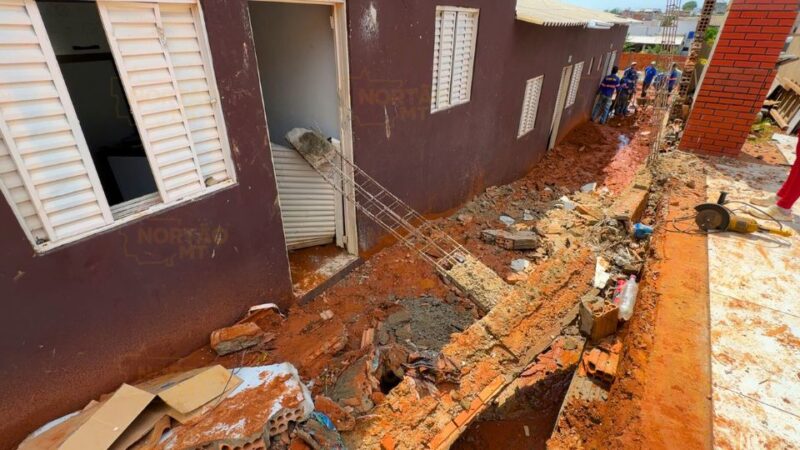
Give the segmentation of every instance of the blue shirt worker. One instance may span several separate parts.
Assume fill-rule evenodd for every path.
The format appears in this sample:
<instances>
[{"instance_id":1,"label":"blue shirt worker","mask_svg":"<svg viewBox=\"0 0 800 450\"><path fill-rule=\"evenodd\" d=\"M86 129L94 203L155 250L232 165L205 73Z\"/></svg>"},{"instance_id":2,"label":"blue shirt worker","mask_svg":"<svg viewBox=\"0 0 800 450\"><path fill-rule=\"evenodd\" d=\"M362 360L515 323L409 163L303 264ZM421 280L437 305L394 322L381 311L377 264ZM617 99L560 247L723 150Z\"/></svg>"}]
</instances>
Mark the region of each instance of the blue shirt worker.
<instances>
[{"instance_id":1,"label":"blue shirt worker","mask_svg":"<svg viewBox=\"0 0 800 450\"><path fill-rule=\"evenodd\" d=\"M635 92L636 88L637 74L636 78L631 78L631 76L623 77L619 86L614 110L615 116L620 117L627 116L629 103L631 98Z\"/></svg>"},{"instance_id":2,"label":"blue shirt worker","mask_svg":"<svg viewBox=\"0 0 800 450\"><path fill-rule=\"evenodd\" d=\"M616 75L619 69L616 65L612 69L611 73L602 80L598 90L598 95L592 113L592 121L596 122L599 120L600 124L605 124L608 118L609 112L614 94L620 84L620 78Z\"/></svg>"},{"instance_id":3,"label":"blue shirt worker","mask_svg":"<svg viewBox=\"0 0 800 450\"><path fill-rule=\"evenodd\" d=\"M667 89L668 87L668 92L672 92L674 88L681 76L681 72L677 68L677 64L673 64L669 75L668 84Z\"/></svg>"},{"instance_id":4,"label":"blue shirt worker","mask_svg":"<svg viewBox=\"0 0 800 450\"><path fill-rule=\"evenodd\" d=\"M638 82L638 80L637 62L633 61L629 67L624 71L623 75L623 79L629 79L636 80L634 81Z\"/></svg>"},{"instance_id":5,"label":"blue shirt worker","mask_svg":"<svg viewBox=\"0 0 800 450\"><path fill-rule=\"evenodd\" d=\"M644 74L643 85L642 96L646 98L646 93L649 89L658 73L658 71L655 66L656 66L656 62L654 61L645 69Z\"/></svg>"}]
</instances>

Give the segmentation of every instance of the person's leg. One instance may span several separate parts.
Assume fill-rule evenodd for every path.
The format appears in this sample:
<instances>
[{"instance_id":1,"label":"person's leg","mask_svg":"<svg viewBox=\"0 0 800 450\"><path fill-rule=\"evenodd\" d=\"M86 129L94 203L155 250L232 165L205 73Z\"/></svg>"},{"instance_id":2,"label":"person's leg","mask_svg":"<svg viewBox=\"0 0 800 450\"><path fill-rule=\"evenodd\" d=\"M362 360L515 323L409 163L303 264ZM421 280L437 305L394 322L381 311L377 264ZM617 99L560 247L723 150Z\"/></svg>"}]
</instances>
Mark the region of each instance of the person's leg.
<instances>
[{"instance_id":1,"label":"person's leg","mask_svg":"<svg viewBox=\"0 0 800 450\"><path fill-rule=\"evenodd\" d=\"M591 118L592 122L595 122L601 116L605 102L604 95L598 95L595 101L592 111Z\"/></svg>"},{"instance_id":2,"label":"person's leg","mask_svg":"<svg viewBox=\"0 0 800 450\"><path fill-rule=\"evenodd\" d=\"M796 158L788 177L786 181L776 195L780 198L786 197L787 191L787 186L796 182L795 179L800 177L800 169L797 168L800 164L800 157ZM796 155L800 155L800 138L796 147Z\"/></svg>"},{"instance_id":3,"label":"person's leg","mask_svg":"<svg viewBox=\"0 0 800 450\"><path fill-rule=\"evenodd\" d=\"M611 97L605 97L605 100L603 104L603 111L600 124L604 124L607 122L609 115L611 109L612 101Z\"/></svg>"},{"instance_id":4,"label":"person's leg","mask_svg":"<svg viewBox=\"0 0 800 450\"><path fill-rule=\"evenodd\" d=\"M777 194L778 198L777 206L788 210L792 208L794 204L800 197L800 158L798 158L793 165L787 180Z\"/></svg>"}]
</instances>

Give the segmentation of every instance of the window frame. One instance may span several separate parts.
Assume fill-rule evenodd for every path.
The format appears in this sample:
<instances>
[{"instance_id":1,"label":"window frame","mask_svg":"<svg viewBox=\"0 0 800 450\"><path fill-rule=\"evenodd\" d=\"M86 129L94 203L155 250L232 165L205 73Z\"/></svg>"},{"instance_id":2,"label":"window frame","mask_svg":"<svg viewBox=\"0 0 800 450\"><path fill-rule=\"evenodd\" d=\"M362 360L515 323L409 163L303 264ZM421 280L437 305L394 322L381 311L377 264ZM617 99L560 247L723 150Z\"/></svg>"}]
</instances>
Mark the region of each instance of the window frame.
<instances>
[{"instance_id":1,"label":"window frame","mask_svg":"<svg viewBox=\"0 0 800 450\"><path fill-rule=\"evenodd\" d=\"M434 56L431 68L432 79L431 84L431 108L430 113L433 114L447 110L470 102L474 76L474 68L476 59L477 39L479 31L480 15L480 9L455 6L437 5L435 10L434 39L434 44L433 48ZM447 93L447 105L441 107L437 103L438 81L441 74L435 64L439 64L441 52L441 41L436 31L436 24L440 23L442 12L452 12L456 13L455 23L457 28L459 14L464 13L474 15L474 32L471 39L469 68L467 72L469 76L467 88L467 96L465 100L452 103L453 87L453 81L454 55L457 42L454 36L453 41L453 61L451 61L449 85Z\"/></svg>"},{"instance_id":2,"label":"window frame","mask_svg":"<svg viewBox=\"0 0 800 450\"><path fill-rule=\"evenodd\" d=\"M521 116L520 116L517 139L521 139L531 133L536 128L536 124L543 85L544 76L543 74L526 81ZM532 108L532 119L529 127L525 127L526 123L525 119ZM535 98L532 98L532 93L531 89L537 85Z\"/></svg>"},{"instance_id":3,"label":"window frame","mask_svg":"<svg viewBox=\"0 0 800 450\"><path fill-rule=\"evenodd\" d=\"M567 93L567 97L565 101L565 105L564 109L572 107L575 103L577 98L578 90L580 87L580 82L583 76L584 61L579 61L574 64L571 76L570 82Z\"/></svg>"},{"instance_id":4,"label":"window frame","mask_svg":"<svg viewBox=\"0 0 800 450\"><path fill-rule=\"evenodd\" d=\"M35 237L22 212L4 183L0 183L0 191L12 210L25 234L37 254L44 254L59 248L126 225L141 218L190 203L238 184L238 177L230 148L230 144L215 73L205 20L202 6L198 0L100 0L94 2L99 9L99 3L121 3L137 5L176 4L192 7L196 22L197 38L204 65L215 118L225 167L229 178L209 185L204 184L201 189L177 199L165 200L158 191L111 206L108 201L101 183L96 175L95 163L90 154L85 160L91 181L91 188L99 192L98 200L105 203L110 216L105 224L52 241L53 235L52 230L45 228L49 240L43 241ZM55 64L57 71L53 80L62 102L69 108L73 108L71 95L63 83L63 78L52 46L52 42L46 30L38 30L44 32L39 35L39 44L49 65ZM16 171L21 178L25 171L19 164L20 153L6 142L9 155L16 164ZM80 123L71 121L70 130L83 141L83 129ZM28 0L32 3L38 22L34 21L33 28L44 28L36 1ZM31 200L38 216L47 215L40 202ZM156 179L156 172L148 157L148 166ZM139 124L134 123L137 133L142 134ZM77 145L82 154L89 148ZM26 191L33 187L28 183L24 183ZM110 39L108 31L104 29L106 39ZM126 100L130 101L128 92L125 92ZM3 135L9 130L3 129Z\"/></svg>"}]
</instances>

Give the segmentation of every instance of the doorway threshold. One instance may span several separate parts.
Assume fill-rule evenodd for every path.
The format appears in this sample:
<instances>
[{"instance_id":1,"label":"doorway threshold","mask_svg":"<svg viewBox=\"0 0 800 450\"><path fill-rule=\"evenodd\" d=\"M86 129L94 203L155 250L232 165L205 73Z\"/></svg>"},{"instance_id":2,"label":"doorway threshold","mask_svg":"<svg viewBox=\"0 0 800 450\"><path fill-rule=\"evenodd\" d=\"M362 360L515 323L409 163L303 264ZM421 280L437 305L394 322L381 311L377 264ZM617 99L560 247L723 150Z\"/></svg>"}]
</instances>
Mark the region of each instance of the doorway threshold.
<instances>
[{"instance_id":1,"label":"doorway threshold","mask_svg":"<svg viewBox=\"0 0 800 450\"><path fill-rule=\"evenodd\" d=\"M349 253L345 250L333 244L288 251L294 296L302 300L322 290L340 278L358 265L359 258Z\"/></svg>"}]
</instances>

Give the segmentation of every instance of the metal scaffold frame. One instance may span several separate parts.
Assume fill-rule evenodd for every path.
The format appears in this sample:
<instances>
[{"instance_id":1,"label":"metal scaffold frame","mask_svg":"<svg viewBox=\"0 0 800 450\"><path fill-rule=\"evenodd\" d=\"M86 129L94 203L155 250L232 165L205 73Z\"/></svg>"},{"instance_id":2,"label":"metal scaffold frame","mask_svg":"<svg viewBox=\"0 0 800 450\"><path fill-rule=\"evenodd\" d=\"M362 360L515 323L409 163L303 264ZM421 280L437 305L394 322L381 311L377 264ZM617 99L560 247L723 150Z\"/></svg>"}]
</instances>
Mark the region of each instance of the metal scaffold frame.
<instances>
[{"instance_id":1,"label":"metal scaffold frame","mask_svg":"<svg viewBox=\"0 0 800 450\"><path fill-rule=\"evenodd\" d=\"M465 248L446 233L389 191L342 154L339 149L332 146L334 151L323 156L325 164L311 163L320 175L360 211L370 218L409 248L413 250L442 273L446 272L454 266L467 260L471 255Z\"/></svg>"},{"instance_id":2,"label":"metal scaffold frame","mask_svg":"<svg viewBox=\"0 0 800 450\"><path fill-rule=\"evenodd\" d=\"M710 25L711 20L716 4L716 0L705 0L701 10L695 32L695 38L684 66L683 71L678 90L678 97L673 104L670 116L671 119L682 117L683 111L683 106L692 103L688 94L689 88L696 73L695 69L699 60L700 52L703 47L706 33Z\"/></svg>"},{"instance_id":3,"label":"metal scaffold frame","mask_svg":"<svg viewBox=\"0 0 800 450\"><path fill-rule=\"evenodd\" d=\"M652 120L657 132L652 144L651 152L648 158L648 164L653 162L658 156L662 142L664 138L671 104L672 95L668 88L668 80L677 47L676 41L681 0L667 0L666 5L662 19L661 52L658 56L657 61L661 67L667 71L666 79L658 85L654 102Z\"/></svg>"}]
</instances>

